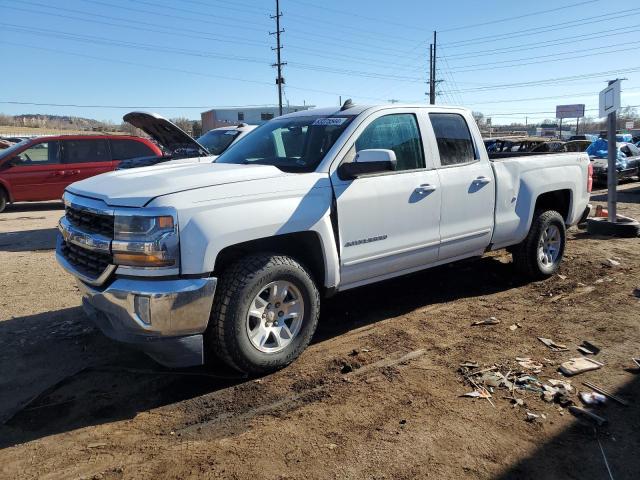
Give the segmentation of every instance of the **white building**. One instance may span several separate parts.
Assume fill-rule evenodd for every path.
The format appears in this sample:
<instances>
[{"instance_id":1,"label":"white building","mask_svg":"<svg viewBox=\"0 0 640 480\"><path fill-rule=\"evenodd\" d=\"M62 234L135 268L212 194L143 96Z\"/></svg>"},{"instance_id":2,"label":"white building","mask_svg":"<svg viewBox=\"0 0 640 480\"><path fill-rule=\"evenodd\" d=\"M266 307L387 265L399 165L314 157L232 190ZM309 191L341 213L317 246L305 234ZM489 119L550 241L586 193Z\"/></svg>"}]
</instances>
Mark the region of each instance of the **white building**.
<instances>
[{"instance_id":1,"label":"white building","mask_svg":"<svg viewBox=\"0 0 640 480\"><path fill-rule=\"evenodd\" d=\"M215 128L226 126L236 125L240 123L246 123L252 125L256 125L261 124L279 115L279 110L278 106L266 106L264 107L230 108L224 108L214 109L201 113L202 129L203 133ZM283 107L283 114L314 108L314 105L287 105Z\"/></svg>"}]
</instances>

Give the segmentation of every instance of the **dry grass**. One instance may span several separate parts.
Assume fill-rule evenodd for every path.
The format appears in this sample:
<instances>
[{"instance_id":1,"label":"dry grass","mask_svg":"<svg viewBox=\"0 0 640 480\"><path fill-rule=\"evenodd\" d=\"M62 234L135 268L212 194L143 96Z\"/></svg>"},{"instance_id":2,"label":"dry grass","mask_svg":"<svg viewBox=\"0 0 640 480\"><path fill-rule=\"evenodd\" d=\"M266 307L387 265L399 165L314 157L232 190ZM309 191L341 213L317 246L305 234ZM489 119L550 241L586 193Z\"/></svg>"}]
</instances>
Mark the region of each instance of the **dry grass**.
<instances>
[{"instance_id":1,"label":"dry grass","mask_svg":"<svg viewBox=\"0 0 640 480\"><path fill-rule=\"evenodd\" d=\"M66 134L70 135L77 134L88 134L86 135L107 133L112 134L125 134L122 132L97 132L84 130L68 129L42 128L30 127L0 126L0 136L32 136L55 135L59 135Z\"/></svg>"}]
</instances>

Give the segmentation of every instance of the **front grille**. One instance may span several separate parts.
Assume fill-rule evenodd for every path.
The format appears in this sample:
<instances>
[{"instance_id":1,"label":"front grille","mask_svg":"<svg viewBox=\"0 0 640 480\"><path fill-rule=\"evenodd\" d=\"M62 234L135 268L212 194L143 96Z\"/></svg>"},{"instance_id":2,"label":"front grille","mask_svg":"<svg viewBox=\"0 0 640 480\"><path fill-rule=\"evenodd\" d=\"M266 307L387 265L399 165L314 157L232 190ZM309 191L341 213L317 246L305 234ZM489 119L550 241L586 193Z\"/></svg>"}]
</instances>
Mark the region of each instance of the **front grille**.
<instances>
[{"instance_id":1,"label":"front grille","mask_svg":"<svg viewBox=\"0 0 640 480\"><path fill-rule=\"evenodd\" d=\"M79 228L83 231L89 233L95 233L103 235L109 238L113 238L114 226L114 216L95 213L82 209L76 208L72 206L66 206L66 217L71 224Z\"/></svg>"},{"instance_id":2,"label":"front grille","mask_svg":"<svg viewBox=\"0 0 640 480\"><path fill-rule=\"evenodd\" d=\"M60 248L60 252L68 262L82 274L94 278L98 278L108 267L112 262L112 255L93 251L83 248L68 242L62 241Z\"/></svg>"}]
</instances>

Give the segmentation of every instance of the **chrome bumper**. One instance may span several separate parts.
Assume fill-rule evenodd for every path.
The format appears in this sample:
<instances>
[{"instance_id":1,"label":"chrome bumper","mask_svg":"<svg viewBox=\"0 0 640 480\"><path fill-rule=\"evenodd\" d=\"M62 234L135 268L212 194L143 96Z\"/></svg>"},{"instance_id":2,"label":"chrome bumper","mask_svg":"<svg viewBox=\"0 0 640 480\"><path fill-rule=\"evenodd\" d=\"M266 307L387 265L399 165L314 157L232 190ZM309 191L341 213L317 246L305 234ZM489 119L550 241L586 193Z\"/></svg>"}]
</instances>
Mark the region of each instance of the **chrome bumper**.
<instances>
[{"instance_id":1,"label":"chrome bumper","mask_svg":"<svg viewBox=\"0 0 640 480\"><path fill-rule=\"evenodd\" d=\"M203 335L208 323L217 282L216 278L179 279L173 280L139 279L118 278L104 289L93 287L78 279L77 283L82 295L82 302L86 313L105 335L116 340L136 345L161 364L171 367L182 367L200 365L204 362Z\"/></svg>"}]
</instances>

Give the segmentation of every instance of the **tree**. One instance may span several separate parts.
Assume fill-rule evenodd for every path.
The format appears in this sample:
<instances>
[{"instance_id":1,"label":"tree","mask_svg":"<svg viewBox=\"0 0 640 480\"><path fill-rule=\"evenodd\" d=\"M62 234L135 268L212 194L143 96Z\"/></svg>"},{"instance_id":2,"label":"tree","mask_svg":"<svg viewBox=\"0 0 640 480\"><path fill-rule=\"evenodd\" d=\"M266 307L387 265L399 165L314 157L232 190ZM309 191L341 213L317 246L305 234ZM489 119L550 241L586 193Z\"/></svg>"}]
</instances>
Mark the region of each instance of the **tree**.
<instances>
[{"instance_id":1,"label":"tree","mask_svg":"<svg viewBox=\"0 0 640 480\"><path fill-rule=\"evenodd\" d=\"M484 124L485 122L485 117L483 113L478 111L473 111L472 113L473 117L478 125Z\"/></svg>"}]
</instances>

